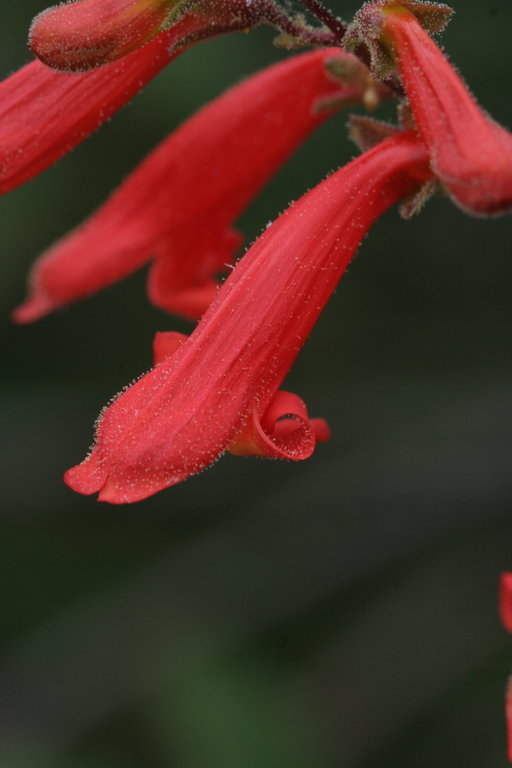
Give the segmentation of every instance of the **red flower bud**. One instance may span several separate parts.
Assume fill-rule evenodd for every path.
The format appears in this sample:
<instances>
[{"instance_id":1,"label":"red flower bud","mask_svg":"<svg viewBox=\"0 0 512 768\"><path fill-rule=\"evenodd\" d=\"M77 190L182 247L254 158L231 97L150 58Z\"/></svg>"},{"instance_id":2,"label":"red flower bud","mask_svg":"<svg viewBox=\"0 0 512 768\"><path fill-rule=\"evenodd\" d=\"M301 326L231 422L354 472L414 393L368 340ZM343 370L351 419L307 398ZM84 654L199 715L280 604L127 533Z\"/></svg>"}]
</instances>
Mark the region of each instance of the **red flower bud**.
<instances>
[{"instance_id":1,"label":"red flower bud","mask_svg":"<svg viewBox=\"0 0 512 768\"><path fill-rule=\"evenodd\" d=\"M69 71L83 71L116 60L135 50L156 35L163 27L175 2L171 0L79 0L75 2L63 4L47 9L34 18L30 32L30 46L34 54L48 66Z\"/></svg>"}]
</instances>

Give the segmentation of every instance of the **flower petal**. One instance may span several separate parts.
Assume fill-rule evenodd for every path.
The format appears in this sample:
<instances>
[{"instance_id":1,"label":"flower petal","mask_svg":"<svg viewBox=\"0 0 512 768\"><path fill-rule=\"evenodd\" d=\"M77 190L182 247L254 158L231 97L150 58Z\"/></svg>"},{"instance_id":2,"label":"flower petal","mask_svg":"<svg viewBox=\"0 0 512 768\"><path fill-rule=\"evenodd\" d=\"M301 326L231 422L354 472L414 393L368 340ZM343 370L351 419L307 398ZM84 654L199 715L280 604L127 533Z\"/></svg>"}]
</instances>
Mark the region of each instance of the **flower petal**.
<instances>
[{"instance_id":1,"label":"flower petal","mask_svg":"<svg viewBox=\"0 0 512 768\"><path fill-rule=\"evenodd\" d=\"M187 336L178 332L169 331L171 332L158 332L155 336L153 342L153 361L155 366L172 356L181 346L187 338Z\"/></svg>"},{"instance_id":2,"label":"flower petal","mask_svg":"<svg viewBox=\"0 0 512 768\"><path fill-rule=\"evenodd\" d=\"M188 244L186 235L178 239L176 243L170 243L163 246L151 268L148 280L148 297L154 305L174 314L193 320L200 318L216 296L218 289L217 275L226 273L242 243L243 239L241 234L228 226L212 229L205 221L200 231L193 232Z\"/></svg>"},{"instance_id":3,"label":"flower petal","mask_svg":"<svg viewBox=\"0 0 512 768\"><path fill-rule=\"evenodd\" d=\"M455 202L467 212L481 215L498 214L512 209L512 134L496 123L480 108L455 70L412 13L401 6L398 13L392 5L381 9L385 16L384 38L392 47L397 57L399 70L419 131L431 154L433 169Z\"/></svg>"},{"instance_id":4,"label":"flower petal","mask_svg":"<svg viewBox=\"0 0 512 768\"><path fill-rule=\"evenodd\" d=\"M315 449L318 434L325 439L329 432L326 422L318 419L316 425L309 419L305 404L297 395L284 391L278 391L261 419L256 410L252 412L247 423L228 448L229 452L236 455L252 455L286 459L301 460L309 458Z\"/></svg>"},{"instance_id":5,"label":"flower petal","mask_svg":"<svg viewBox=\"0 0 512 768\"><path fill-rule=\"evenodd\" d=\"M499 611L501 620L503 625L508 632L512 633L512 573L505 572L501 574L499 597Z\"/></svg>"},{"instance_id":6,"label":"flower petal","mask_svg":"<svg viewBox=\"0 0 512 768\"><path fill-rule=\"evenodd\" d=\"M201 110L160 145L126 180L107 202L82 226L48 250L35 264L31 275L29 299L13 314L16 322L29 322L60 306L94 292L134 271L153 257L155 261L149 280L149 296L156 305L189 318L199 318L216 293L215 278L232 259L241 240L231 225L255 195L302 141L332 113L332 109L315 110L316 102L333 95L356 101L364 92L366 81L341 84L330 78L325 66L330 60L348 57L337 49L323 49L292 57L249 78Z\"/></svg>"},{"instance_id":7,"label":"flower petal","mask_svg":"<svg viewBox=\"0 0 512 768\"><path fill-rule=\"evenodd\" d=\"M72 149L132 98L150 80L178 54L170 51L172 44L198 27L200 20L188 15L173 29L161 33L147 45L119 61L108 65L100 70L80 75L72 75L53 71L38 61L32 62L0 83L0 194L11 190L40 173Z\"/></svg>"},{"instance_id":8,"label":"flower petal","mask_svg":"<svg viewBox=\"0 0 512 768\"><path fill-rule=\"evenodd\" d=\"M121 394L102 414L97 423L96 444L86 461L66 473L65 481L82 494L100 491L99 499L118 504L140 500L211 465L231 444L254 413L265 414L258 438L270 450L264 434L271 435L276 452L293 453L293 441L305 433L303 425L293 431L294 423L273 428L283 410L267 412L280 385L371 223L391 204L411 192L429 178L428 153L412 131L390 137L328 178L284 212L262 235L239 262L193 333L171 355ZM292 413L306 421L295 400ZM320 437L326 425L316 423ZM314 443L313 428L310 424L310 445Z\"/></svg>"}]
</instances>

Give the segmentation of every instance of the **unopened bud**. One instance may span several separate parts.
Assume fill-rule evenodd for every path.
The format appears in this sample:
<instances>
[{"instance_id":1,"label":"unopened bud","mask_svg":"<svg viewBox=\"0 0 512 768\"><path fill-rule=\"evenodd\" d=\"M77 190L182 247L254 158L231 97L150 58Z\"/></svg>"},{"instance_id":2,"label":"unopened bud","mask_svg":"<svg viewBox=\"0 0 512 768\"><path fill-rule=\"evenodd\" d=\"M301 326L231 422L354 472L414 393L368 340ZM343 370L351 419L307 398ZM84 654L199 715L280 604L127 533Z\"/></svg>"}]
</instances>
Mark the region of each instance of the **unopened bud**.
<instances>
[{"instance_id":1,"label":"unopened bud","mask_svg":"<svg viewBox=\"0 0 512 768\"><path fill-rule=\"evenodd\" d=\"M32 24L29 41L33 53L46 64L53 68L70 71L84 71L113 61L130 53L151 39L163 29L180 4L175 0L79 0L75 2L55 6L44 11L35 18Z\"/></svg>"}]
</instances>

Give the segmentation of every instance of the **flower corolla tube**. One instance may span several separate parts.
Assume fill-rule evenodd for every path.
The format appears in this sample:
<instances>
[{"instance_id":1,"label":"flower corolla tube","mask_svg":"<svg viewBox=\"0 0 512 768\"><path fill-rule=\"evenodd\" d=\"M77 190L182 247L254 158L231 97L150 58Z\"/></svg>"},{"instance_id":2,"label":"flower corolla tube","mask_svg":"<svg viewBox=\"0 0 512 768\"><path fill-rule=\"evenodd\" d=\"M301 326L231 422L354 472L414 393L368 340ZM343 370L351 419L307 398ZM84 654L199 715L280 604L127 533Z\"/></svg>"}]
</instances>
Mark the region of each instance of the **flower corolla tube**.
<instances>
[{"instance_id":1,"label":"flower corolla tube","mask_svg":"<svg viewBox=\"0 0 512 768\"><path fill-rule=\"evenodd\" d=\"M224 32L248 29L266 20L257 0L248 4L241 0L224 0L220 5L210 0L205 0L199 5L185 8L176 22L160 31L145 44L139 47L140 41L130 27L132 44L119 52L119 60L110 61L109 56L104 56L99 69L76 74L69 73L78 54L71 48L65 54L61 63L64 71L54 71L38 60L31 62L0 83L0 195L5 193L28 181L54 163L88 136L130 100L174 58L193 42L212 37ZM51 39L51 29L57 35L59 14L79 16L89 10L94 20L102 9L109 7L103 0L84 0L80 2L56 6L34 22L32 38L45 19L46 35ZM118 0L111 0L114 6L128 5ZM84 35L82 27L78 24L76 35Z\"/></svg>"},{"instance_id":2,"label":"flower corolla tube","mask_svg":"<svg viewBox=\"0 0 512 768\"><path fill-rule=\"evenodd\" d=\"M216 295L218 274L224 272L240 244L241 237L232 224L250 201L302 141L334 111L329 105L361 101L368 87L368 70L354 58L336 49L327 48L302 54L272 66L246 80L201 110L164 141L125 181L106 203L85 224L53 246L36 262L30 278L29 299L13 314L17 322L32 321L60 306L82 297L120 279L152 259L148 288L150 298L158 307L192 319L200 317ZM341 64L350 67L354 76L346 84L337 80L329 73Z\"/></svg>"},{"instance_id":3,"label":"flower corolla tube","mask_svg":"<svg viewBox=\"0 0 512 768\"><path fill-rule=\"evenodd\" d=\"M369 47L375 73L385 77L391 75L396 67L407 96L418 130L430 153L432 169L454 202L467 212L479 215L492 215L512 210L512 134L493 120L479 106L460 77L426 30L437 31L445 25L452 11L445 6L439 6L433 3L413 2L396 3L391 0L380 0L364 5L347 33L346 42L353 47L363 43Z\"/></svg>"},{"instance_id":4,"label":"flower corolla tube","mask_svg":"<svg viewBox=\"0 0 512 768\"><path fill-rule=\"evenodd\" d=\"M257 240L233 271L200 323L187 340L172 333L165 358L108 406L98 420L95 446L83 463L66 472L65 480L73 489L86 494L99 492L99 499L113 503L136 502L180 481L212 464L226 449L237 454L256 454L300 460L311 456L317 439L327 437L324 423L311 424L304 406L291 401L279 393L279 387L371 223L392 204L413 192L431 176L426 149L413 132L399 132L375 146L321 183L283 213Z\"/></svg>"}]
</instances>

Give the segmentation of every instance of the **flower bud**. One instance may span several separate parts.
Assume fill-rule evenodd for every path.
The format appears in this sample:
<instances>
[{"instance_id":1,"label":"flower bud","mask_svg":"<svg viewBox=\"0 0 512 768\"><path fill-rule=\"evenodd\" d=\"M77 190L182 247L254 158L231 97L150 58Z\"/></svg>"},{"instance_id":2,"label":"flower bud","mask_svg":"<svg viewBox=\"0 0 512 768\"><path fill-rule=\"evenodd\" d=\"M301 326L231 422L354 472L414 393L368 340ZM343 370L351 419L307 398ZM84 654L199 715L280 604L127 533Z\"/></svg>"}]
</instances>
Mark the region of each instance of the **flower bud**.
<instances>
[{"instance_id":1,"label":"flower bud","mask_svg":"<svg viewBox=\"0 0 512 768\"><path fill-rule=\"evenodd\" d=\"M171 0L81 0L56 6L41 12L32 23L29 42L33 53L44 63L53 68L71 71L84 71L118 59L133 51L151 39L163 29L178 2Z\"/></svg>"}]
</instances>

